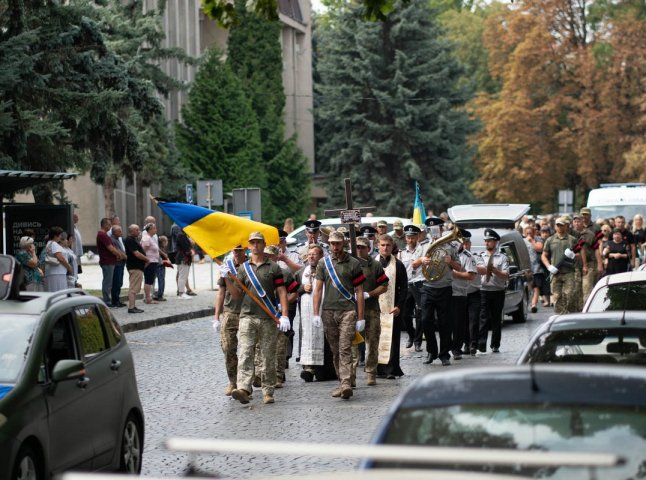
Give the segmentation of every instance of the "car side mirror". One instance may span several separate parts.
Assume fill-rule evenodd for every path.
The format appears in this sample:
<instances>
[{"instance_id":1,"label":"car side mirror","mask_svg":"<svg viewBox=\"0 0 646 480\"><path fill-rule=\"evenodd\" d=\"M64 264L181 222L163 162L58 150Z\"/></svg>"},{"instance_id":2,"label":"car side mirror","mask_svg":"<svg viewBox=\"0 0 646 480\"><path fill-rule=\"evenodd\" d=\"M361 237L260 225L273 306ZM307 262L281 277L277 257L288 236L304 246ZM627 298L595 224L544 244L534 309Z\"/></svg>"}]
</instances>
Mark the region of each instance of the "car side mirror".
<instances>
[{"instance_id":1,"label":"car side mirror","mask_svg":"<svg viewBox=\"0 0 646 480\"><path fill-rule=\"evenodd\" d=\"M52 374L52 380L55 382L80 378L86 375L85 364L80 360L60 360L54 366Z\"/></svg>"}]
</instances>

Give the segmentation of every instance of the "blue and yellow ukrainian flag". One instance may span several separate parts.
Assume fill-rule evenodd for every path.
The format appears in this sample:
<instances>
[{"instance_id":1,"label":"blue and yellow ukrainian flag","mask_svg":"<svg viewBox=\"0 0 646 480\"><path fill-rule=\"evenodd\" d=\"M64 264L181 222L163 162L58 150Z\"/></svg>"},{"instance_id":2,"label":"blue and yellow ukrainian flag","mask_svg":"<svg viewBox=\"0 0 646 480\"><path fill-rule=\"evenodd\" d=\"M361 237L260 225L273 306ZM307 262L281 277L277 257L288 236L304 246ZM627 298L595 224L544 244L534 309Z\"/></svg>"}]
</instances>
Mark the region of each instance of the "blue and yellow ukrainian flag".
<instances>
[{"instance_id":1,"label":"blue and yellow ukrainian flag","mask_svg":"<svg viewBox=\"0 0 646 480\"><path fill-rule=\"evenodd\" d=\"M416 194L414 204L413 221L412 223L416 225L424 225L426 220L426 214L424 205L421 198L419 185L418 182L415 182L416 188Z\"/></svg>"},{"instance_id":2,"label":"blue and yellow ukrainian flag","mask_svg":"<svg viewBox=\"0 0 646 480\"><path fill-rule=\"evenodd\" d=\"M216 211L190 204L174 202L167 202L155 199L159 207L194 241L212 258L222 255L239 245L247 246L249 234L253 232L262 232L268 245L275 245L279 243L278 231L275 227L241 217Z\"/></svg>"}]
</instances>

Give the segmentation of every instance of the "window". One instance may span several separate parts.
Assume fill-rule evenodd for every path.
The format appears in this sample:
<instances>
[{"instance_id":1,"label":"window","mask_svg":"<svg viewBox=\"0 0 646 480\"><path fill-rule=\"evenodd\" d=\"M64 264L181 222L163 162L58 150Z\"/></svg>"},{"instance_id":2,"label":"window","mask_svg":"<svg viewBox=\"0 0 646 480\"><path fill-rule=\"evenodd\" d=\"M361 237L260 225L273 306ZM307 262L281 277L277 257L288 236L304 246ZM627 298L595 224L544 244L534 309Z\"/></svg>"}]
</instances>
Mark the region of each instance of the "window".
<instances>
[{"instance_id":1,"label":"window","mask_svg":"<svg viewBox=\"0 0 646 480\"><path fill-rule=\"evenodd\" d=\"M99 309L104 321L105 328L107 335L110 348L114 347L121 341L122 333L121 329L119 325L114 317L109 310L105 305L99 305Z\"/></svg>"},{"instance_id":2,"label":"window","mask_svg":"<svg viewBox=\"0 0 646 480\"><path fill-rule=\"evenodd\" d=\"M43 362L38 379L39 383L44 383L50 379L52 375L53 369L57 362L61 360L77 360L79 357L74 339L74 333L71 315L67 314L57 320L49 336Z\"/></svg>"},{"instance_id":3,"label":"window","mask_svg":"<svg viewBox=\"0 0 646 480\"><path fill-rule=\"evenodd\" d=\"M84 360L90 359L102 352L110 348L104 330L101 319L95 306L89 304L88 306L78 307L74 309L74 317L78 327L80 338L81 347L84 355Z\"/></svg>"}]
</instances>

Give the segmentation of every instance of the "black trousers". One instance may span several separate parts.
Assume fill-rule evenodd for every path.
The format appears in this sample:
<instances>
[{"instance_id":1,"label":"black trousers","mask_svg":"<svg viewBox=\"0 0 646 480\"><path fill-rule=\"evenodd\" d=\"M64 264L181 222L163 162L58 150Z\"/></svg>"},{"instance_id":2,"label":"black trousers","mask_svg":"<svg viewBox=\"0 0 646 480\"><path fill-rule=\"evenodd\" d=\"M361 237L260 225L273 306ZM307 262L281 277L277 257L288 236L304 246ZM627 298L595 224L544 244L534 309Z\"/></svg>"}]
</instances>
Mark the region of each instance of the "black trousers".
<instances>
[{"instance_id":1,"label":"black trousers","mask_svg":"<svg viewBox=\"0 0 646 480\"><path fill-rule=\"evenodd\" d=\"M452 296L452 290L451 286L440 288L434 288L424 285L422 288L421 303L422 313L422 323L424 335L426 339L426 351L431 354L432 358L449 359L452 345L451 330L450 304ZM440 340L440 345L439 352L435 333L436 327L439 332Z\"/></svg>"},{"instance_id":2,"label":"black trousers","mask_svg":"<svg viewBox=\"0 0 646 480\"><path fill-rule=\"evenodd\" d=\"M488 325L492 332L490 348L499 348L501 340L502 315L505 297L505 290L489 291L482 290L481 295L480 323L478 344L481 346L486 345L488 334Z\"/></svg>"},{"instance_id":3,"label":"black trousers","mask_svg":"<svg viewBox=\"0 0 646 480\"><path fill-rule=\"evenodd\" d=\"M463 345L467 336L469 323L468 320L468 302L466 294L465 296L451 296L451 303L452 337L452 345L451 349L454 354L461 354Z\"/></svg>"},{"instance_id":4,"label":"black trousers","mask_svg":"<svg viewBox=\"0 0 646 480\"><path fill-rule=\"evenodd\" d=\"M468 338L465 339L465 344L469 346L471 350L477 348L480 326L481 295L481 292L478 290L467 295L468 325Z\"/></svg>"},{"instance_id":5,"label":"black trousers","mask_svg":"<svg viewBox=\"0 0 646 480\"><path fill-rule=\"evenodd\" d=\"M423 281L408 283L407 297L405 303L404 324L410 340L416 345L421 345L423 336L421 306L421 290Z\"/></svg>"}]
</instances>

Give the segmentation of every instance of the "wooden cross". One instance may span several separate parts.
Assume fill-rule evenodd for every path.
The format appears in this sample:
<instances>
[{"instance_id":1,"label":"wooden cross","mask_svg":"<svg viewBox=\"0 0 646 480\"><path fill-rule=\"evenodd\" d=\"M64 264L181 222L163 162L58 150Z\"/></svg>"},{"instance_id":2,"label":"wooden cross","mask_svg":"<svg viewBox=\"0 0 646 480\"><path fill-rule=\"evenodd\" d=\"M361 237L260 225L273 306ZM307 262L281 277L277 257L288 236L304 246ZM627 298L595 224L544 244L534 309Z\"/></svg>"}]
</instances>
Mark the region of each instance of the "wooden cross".
<instances>
[{"instance_id":1,"label":"wooden cross","mask_svg":"<svg viewBox=\"0 0 646 480\"><path fill-rule=\"evenodd\" d=\"M325 215L328 217L341 217L342 223L347 224L349 227L351 250L352 255L356 257L356 225L360 223L361 217L366 213L375 211L377 207L354 207L352 197L351 182L349 178L344 178L344 184L346 204L346 209L338 209L324 210Z\"/></svg>"}]
</instances>

